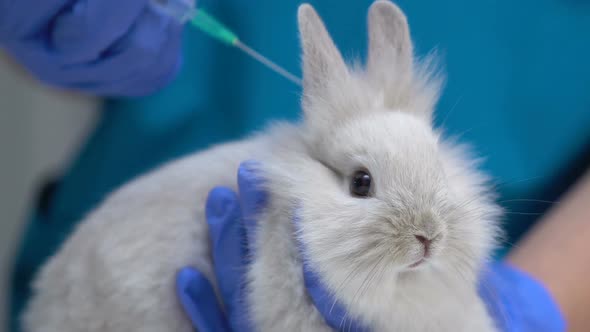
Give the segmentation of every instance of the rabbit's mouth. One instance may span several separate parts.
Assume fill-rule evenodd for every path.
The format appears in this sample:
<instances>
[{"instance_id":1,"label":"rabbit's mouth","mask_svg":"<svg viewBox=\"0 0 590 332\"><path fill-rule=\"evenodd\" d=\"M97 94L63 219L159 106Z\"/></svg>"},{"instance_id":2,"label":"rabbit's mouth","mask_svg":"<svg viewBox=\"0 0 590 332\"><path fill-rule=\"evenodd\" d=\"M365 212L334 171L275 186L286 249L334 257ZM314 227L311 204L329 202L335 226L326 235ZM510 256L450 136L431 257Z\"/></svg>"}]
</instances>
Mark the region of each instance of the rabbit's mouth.
<instances>
[{"instance_id":1,"label":"rabbit's mouth","mask_svg":"<svg viewBox=\"0 0 590 332\"><path fill-rule=\"evenodd\" d=\"M415 262L408 266L411 269L415 268L421 265L426 262L426 259L424 257L419 260Z\"/></svg>"}]
</instances>

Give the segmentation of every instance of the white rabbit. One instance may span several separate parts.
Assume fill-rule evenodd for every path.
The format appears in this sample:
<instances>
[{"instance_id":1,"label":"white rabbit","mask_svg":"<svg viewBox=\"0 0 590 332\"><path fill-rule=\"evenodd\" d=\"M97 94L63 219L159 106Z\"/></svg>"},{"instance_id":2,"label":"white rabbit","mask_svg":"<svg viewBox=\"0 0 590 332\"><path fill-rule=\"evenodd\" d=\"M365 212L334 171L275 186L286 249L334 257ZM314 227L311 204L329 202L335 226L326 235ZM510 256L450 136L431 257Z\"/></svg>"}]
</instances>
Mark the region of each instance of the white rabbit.
<instances>
[{"instance_id":1,"label":"white rabbit","mask_svg":"<svg viewBox=\"0 0 590 332\"><path fill-rule=\"evenodd\" d=\"M220 184L235 188L235 172L240 162L249 159L261 160L270 196L268 207L259 220L255 258L248 271L248 305L256 331L330 331L305 292L297 239L305 246L309 263L335 297L348 309L349 315L377 331L495 331L494 325L477 293L476 279L495 243L499 213L485 179L460 147L445 141L432 127L432 112L441 87L426 66L415 61L405 15L392 3L378 0L370 8L368 18L370 43L366 70L353 70L346 65L313 7L305 4L299 8L298 18L303 50L304 120L301 124L277 124L265 133L237 143L226 144L172 163L134 181L114 193L81 224L55 257L43 268L35 283L35 294L23 319L27 332L117 331L193 331L174 293L175 274L182 266L194 266L214 281L204 210L206 196L211 188ZM292 217L296 206L300 228L295 232Z\"/></svg>"}]
</instances>

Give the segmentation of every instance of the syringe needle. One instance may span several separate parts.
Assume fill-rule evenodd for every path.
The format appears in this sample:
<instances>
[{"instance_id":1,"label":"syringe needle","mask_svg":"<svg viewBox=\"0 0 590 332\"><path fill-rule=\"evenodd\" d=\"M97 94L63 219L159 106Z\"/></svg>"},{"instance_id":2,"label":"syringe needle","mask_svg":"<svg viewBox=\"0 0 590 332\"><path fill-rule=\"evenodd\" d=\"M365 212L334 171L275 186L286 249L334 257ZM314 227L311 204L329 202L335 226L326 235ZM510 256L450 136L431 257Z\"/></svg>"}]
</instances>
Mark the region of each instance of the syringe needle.
<instances>
[{"instance_id":1,"label":"syringe needle","mask_svg":"<svg viewBox=\"0 0 590 332\"><path fill-rule=\"evenodd\" d=\"M281 67L262 55L257 52L239 40L237 40L232 44L240 49L253 58L266 66L277 73L298 85L301 85L301 79Z\"/></svg>"},{"instance_id":2,"label":"syringe needle","mask_svg":"<svg viewBox=\"0 0 590 332\"><path fill-rule=\"evenodd\" d=\"M190 13L192 24L214 38L226 44L236 47L244 52L270 69L298 85L301 85L301 81L299 78L254 50L239 40L236 34L230 30L213 17L201 9L199 10L192 10Z\"/></svg>"},{"instance_id":3,"label":"syringe needle","mask_svg":"<svg viewBox=\"0 0 590 332\"><path fill-rule=\"evenodd\" d=\"M152 5L157 9L162 11L175 18L182 23L190 20L191 24L215 39L225 44L236 47L244 52L270 69L298 85L302 84L300 79L283 68L262 55L240 41L235 33L226 27L215 18L202 9L197 10L191 5L184 1L172 0L151 0Z\"/></svg>"}]
</instances>

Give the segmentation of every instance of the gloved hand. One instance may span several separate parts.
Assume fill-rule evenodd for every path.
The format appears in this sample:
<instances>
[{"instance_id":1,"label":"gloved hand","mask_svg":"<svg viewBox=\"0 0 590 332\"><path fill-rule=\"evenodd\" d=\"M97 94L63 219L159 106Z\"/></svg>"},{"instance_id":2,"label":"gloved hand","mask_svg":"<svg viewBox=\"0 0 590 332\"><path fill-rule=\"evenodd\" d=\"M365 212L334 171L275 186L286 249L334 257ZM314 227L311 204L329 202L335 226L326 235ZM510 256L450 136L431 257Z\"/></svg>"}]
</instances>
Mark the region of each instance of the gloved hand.
<instances>
[{"instance_id":1,"label":"gloved hand","mask_svg":"<svg viewBox=\"0 0 590 332\"><path fill-rule=\"evenodd\" d=\"M337 331L357 332L370 331L370 330L357 321L353 319L347 314L346 310L342 304L334 298L321 282L319 277L310 266L308 261L303 258L303 268L304 284L306 289L316 308L320 313L328 325ZM300 253L300 257L306 257L305 253L305 249L302 243L298 241L298 249ZM294 222L297 231L299 221L296 216Z\"/></svg>"},{"instance_id":2,"label":"gloved hand","mask_svg":"<svg viewBox=\"0 0 590 332\"><path fill-rule=\"evenodd\" d=\"M537 331L550 332L559 332L566 331L566 322L556 303L543 285L532 277L506 262L499 262L490 265L485 269L480 279L479 293L486 304L489 312L495 320L500 330L506 332L533 332Z\"/></svg>"},{"instance_id":3,"label":"gloved hand","mask_svg":"<svg viewBox=\"0 0 590 332\"><path fill-rule=\"evenodd\" d=\"M215 272L225 306L225 314L218 303L211 285L207 279L199 272L189 268L181 269L177 279L177 293L186 312L196 328L200 331L249 331L247 307L242 298L243 290L239 286L243 278L249 252L248 243L252 243L255 232L257 212L265 206L266 194L257 187L262 179L253 171L250 163L243 163L238 171L239 197L227 188L216 188L210 193L207 205L207 220L209 224L212 243ZM496 263L488 266L481 278L480 294L501 331L508 332L558 332L565 331L565 322L558 308L549 294L536 280L506 263ZM303 270L305 286L312 300L328 325L338 331L367 331L358 322L348 321L343 325L343 318L346 314L345 308L333 299L330 294L304 260ZM306 249L300 246L300 250Z\"/></svg>"},{"instance_id":4,"label":"gloved hand","mask_svg":"<svg viewBox=\"0 0 590 332\"><path fill-rule=\"evenodd\" d=\"M46 83L98 95L125 96L147 95L166 85L175 75L180 65L181 25L150 7L148 0L42 0L0 0L0 44L34 75Z\"/></svg>"},{"instance_id":5,"label":"gloved hand","mask_svg":"<svg viewBox=\"0 0 590 332\"><path fill-rule=\"evenodd\" d=\"M255 232L257 214L264 206L267 194L261 190L259 185L262 180L256 173L254 163L246 162L239 166L238 177L239 196L229 188L219 187L212 190L209 195L206 205L206 215L212 248L215 275L223 301L223 308L218 302L211 284L200 272L189 267L184 268L177 274L176 287L177 294L184 309L197 331L251 331L248 318L247 306L244 302L243 282Z\"/></svg>"}]
</instances>

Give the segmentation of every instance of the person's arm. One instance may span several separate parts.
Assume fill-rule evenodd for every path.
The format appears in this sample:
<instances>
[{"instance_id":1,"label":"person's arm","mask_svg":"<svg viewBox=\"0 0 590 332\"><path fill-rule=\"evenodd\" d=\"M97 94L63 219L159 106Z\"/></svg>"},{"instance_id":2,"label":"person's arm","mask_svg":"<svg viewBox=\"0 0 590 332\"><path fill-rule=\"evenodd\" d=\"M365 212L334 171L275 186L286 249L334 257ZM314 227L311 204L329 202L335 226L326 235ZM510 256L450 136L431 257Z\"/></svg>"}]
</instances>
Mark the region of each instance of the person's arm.
<instances>
[{"instance_id":1,"label":"person's arm","mask_svg":"<svg viewBox=\"0 0 590 332\"><path fill-rule=\"evenodd\" d=\"M515 248L507 258L510 263L533 276L547 288L559 306L566 319L569 331L590 331L590 316L588 312L590 303L590 171L585 176L574 188Z\"/></svg>"}]
</instances>

